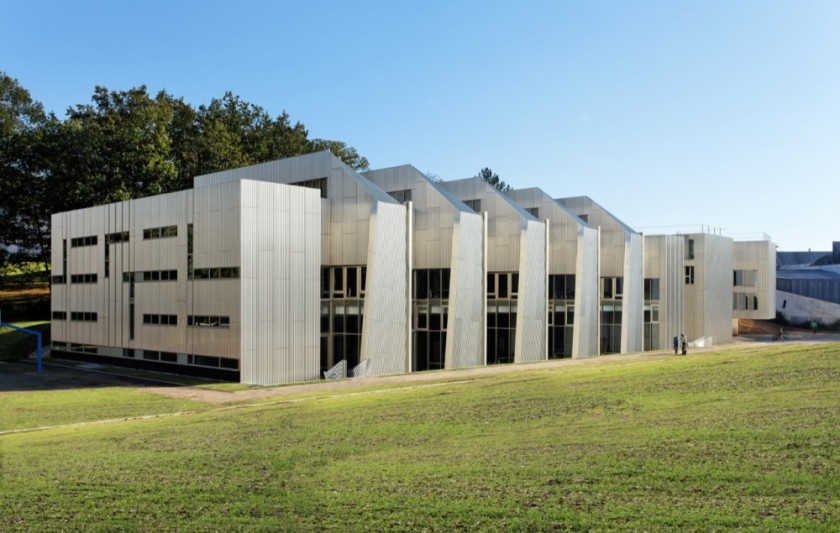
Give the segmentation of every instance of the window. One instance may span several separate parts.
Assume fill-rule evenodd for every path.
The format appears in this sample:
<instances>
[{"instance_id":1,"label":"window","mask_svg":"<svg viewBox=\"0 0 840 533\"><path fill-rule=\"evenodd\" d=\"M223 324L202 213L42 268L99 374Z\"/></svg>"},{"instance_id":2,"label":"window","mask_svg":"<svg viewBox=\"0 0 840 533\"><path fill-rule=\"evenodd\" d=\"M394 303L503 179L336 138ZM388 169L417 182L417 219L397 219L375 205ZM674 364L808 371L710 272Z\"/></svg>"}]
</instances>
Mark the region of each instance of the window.
<instances>
[{"instance_id":1,"label":"window","mask_svg":"<svg viewBox=\"0 0 840 533\"><path fill-rule=\"evenodd\" d=\"M588 224L589 221L588 216L587 214L581 214L577 216L584 222Z\"/></svg>"},{"instance_id":2,"label":"window","mask_svg":"<svg viewBox=\"0 0 840 533\"><path fill-rule=\"evenodd\" d=\"M573 300L575 297L575 274L558 274L556 275L549 275L549 299L556 300Z\"/></svg>"},{"instance_id":3,"label":"window","mask_svg":"<svg viewBox=\"0 0 840 533\"><path fill-rule=\"evenodd\" d=\"M175 281L178 279L177 270L161 270L157 271L147 271L125 272L123 274L123 282L132 282L130 281L143 282L170 281Z\"/></svg>"},{"instance_id":4,"label":"window","mask_svg":"<svg viewBox=\"0 0 840 533\"><path fill-rule=\"evenodd\" d=\"M71 275L71 284L97 283L97 274L93 273L94 274L75 274Z\"/></svg>"},{"instance_id":5,"label":"window","mask_svg":"<svg viewBox=\"0 0 840 533\"><path fill-rule=\"evenodd\" d=\"M66 311L53 311L52 314L52 319L55 320L65 320L67 319L67 315Z\"/></svg>"},{"instance_id":6,"label":"window","mask_svg":"<svg viewBox=\"0 0 840 533\"><path fill-rule=\"evenodd\" d=\"M92 246L97 244L98 240L97 235L92 235L94 236L79 237L71 239L71 247L73 248L77 247Z\"/></svg>"},{"instance_id":7,"label":"window","mask_svg":"<svg viewBox=\"0 0 840 533\"><path fill-rule=\"evenodd\" d=\"M240 271L239 267L213 267L211 268L194 268L192 279L198 280L203 279L239 279L240 275Z\"/></svg>"},{"instance_id":8,"label":"window","mask_svg":"<svg viewBox=\"0 0 840 533\"><path fill-rule=\"evenodd\" d=\"M302 181L289 184L298 186L315 189L320 191L320 197L324 199L328 198L328 190L327 177L315 179Z\"/></svg>"},{"instance_id":9,"label":"window","mask_svg":"<svg viewBox=\"0 0 840 533\"><path fill-rule=\"evenodd\" d=\"M603 299L623 299L623 277L601 277L602 295Z\"/></svg>"},{"instance_id":10,"label":"window","mask_svg":"<svg viewBox=\"0 0 840 533\"><path fill-rule=\"evenodd\" d=\"M193 327L203 327L226 328L230 328L230 318L227 316L212 316L188 315L187 325Z\"/></svg>"},{"instance_id":11,"label":"window","mask_svg":"<svg viewBox=\"0 0 840 533\"><path fill-rule=\"evenodd\" d=\"M526 211L534 217L538 219L539 219L539 208L537 207L533 207L529 208L525 208Z\"/></svg>"},{"instance_id":12,"label":"window","mask_svg":"<svg viewBox=\"0 0 840 533\"><path fill-rule=\"evenodd\" d=\"M518 296L519 280L519 272L504 272L502 273L488 273L487 291L488 299L516 299Z\"/></svg>"},{"instance_id":13,"label":"window","mask_svg":"<svg viewBox=\"0 0 840 533\"><path fill-rule=\"evenodd\" d=\"M177 225L172 225L163 227L149 228L143 230L143 239L146 240L164 238L173 237L177 237Z\"/></svg>"},{"instance_id":14,"label":"window","mask_svg":"<svg viewBox=\"0 0 840 533\"><path fill-rule=\"evenodd\" d=\"M97 312L71 312L71 321L82 321L93 322L97 321Z\"/></svg>"},{"instance_id":15,"label":"window","mask_svg":"<svg viewBox=\"0 0 840 533\"><path fill-rule=\"evenodd\" d=\"M733 286L740 287L756 287L758 272L757 270L735 270L733 273Z\"/></svg>"},{"instance_id":16,"label":"window","mask_svg":"<svg viewBox=\"0 0 840 533\"><path fill-rule=\"evenodd\" d=\"M695 259L695 239L688 239L686 249L686 259L691 260Z\"/></svg>"},{"instance_id":17,"label":"window","mask_svg":"<svg viewBox=\"0 0 840 533\"><path fill-rule=\"evenodd\" d=\"M63 275L57 275L51 277L51 283L54 285L61 284L65 284L66 282L66 277Z\"/></svg>"},{"instance_id":18,"label":"window","mask_svg":"<svg viewBox=\"0 0 840 533\"><path fill-rule=\"evenodd\" d=\"M322 267L321 276L321 298L328 299L358 298L363 297L365 292L366 274L366 267L362 266L338 266L336 267Z\"/></svg>"},{"instance_id":19,"label":"window","mask_svg":"<svg viewBox=\"0 0 840 533\"><path fill-rule=\"evenodd\" d=\"M480 199L473 199L469 200L465 200L463 203L472 210L477 213L481 212L481 203Z\"/></svg>"},{"instance_id":20,"label":"window","mask_svg":"<svg viewBox=\"0 0 840 533\"><path fill-rule=\"evenodd\" d=\"M143 323L147 325L166 325L177 326L177 315L161 314L143 314Z\"/></svg>"},{"instance_id":21,"label":"window","mask_svg":"<svg viewBox=\"0 0 840 533\"><path fill-rule=\"evenodd\" d=\"M646 278L644 281L644 300L659 300L660 298L659 292L660 280L657 278Z\"/></svg>"},{"instance_id":22,"label":"window","mask_svg":"<svg viewBox=\"0 0 840 533\"><path fill-rule=\"evenodd\" d=\"M388 193L388 194L395 199L398 203L404 203L412 201L412 189L407 189L405 190L392 191Z\"/></svg>"},{"instance_id":23,"label":"window","mask_svg":"<svg viewBox=\"0 0 840 533\"><path fill-rule=\"evenodd\" d=\"M106 242L109 244L114 244L126 242L129 242L129 232L125 231L123 232L112 233L106 235Z\"/></svg>"},{"instance_id":24,"label":"window","mask_svg":"<svg viewBox=\"0 0 840 533\"><path fill-rule=\"evenodd\" d=\"M694 284L695 275L695 271L694 266L685 266L685 284L690 285Z\"/></svg>"}]
</instances>

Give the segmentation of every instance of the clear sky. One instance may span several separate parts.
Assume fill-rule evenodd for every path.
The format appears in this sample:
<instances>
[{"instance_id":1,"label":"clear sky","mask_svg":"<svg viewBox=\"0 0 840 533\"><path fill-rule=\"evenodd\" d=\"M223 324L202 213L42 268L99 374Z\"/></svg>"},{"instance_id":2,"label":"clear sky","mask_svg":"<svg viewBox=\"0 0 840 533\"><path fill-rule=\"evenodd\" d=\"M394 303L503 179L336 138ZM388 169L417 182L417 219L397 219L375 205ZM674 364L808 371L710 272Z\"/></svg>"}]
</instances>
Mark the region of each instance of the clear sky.
<instances>
[{"instance_id":1,"label":"clear sky","mask_svg":"<svg viewBox=\"0 0 840 533\"><path fill-rule=\"evenodd\" d=\"M554 197L588 195L637 230L655 234L654 226L692 232L707 224L741 239L768 232L781 250L830 250L832 240L840 240L840 3L836 0L725 0L385 1L148 1L144 2L0 0L0 67L61 118L69 106L89 102L96 84L118 91L145 84L152 93L162 89L197 106L230 91L276 115L284 111L307 126L311 136L341 140L357 148L377 168L409 163L444 179L468 178L487 165L515 187L538 186Z\"/></svg>"}]
</instances>

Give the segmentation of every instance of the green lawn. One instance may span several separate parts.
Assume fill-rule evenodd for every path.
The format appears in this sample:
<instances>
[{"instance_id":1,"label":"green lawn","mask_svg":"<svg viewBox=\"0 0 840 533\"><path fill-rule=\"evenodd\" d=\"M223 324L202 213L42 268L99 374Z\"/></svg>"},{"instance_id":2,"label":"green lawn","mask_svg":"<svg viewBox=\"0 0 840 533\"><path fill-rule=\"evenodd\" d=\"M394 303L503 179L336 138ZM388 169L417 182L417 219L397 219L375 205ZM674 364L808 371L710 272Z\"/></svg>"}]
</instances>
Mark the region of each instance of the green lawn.
<instances>
[{"instance_id":1,"label":"green lawn","mask_svg":"<svg viewBox=\"0 0 840 533\"><path fill-rule=\"evenodd\" d=\"M656 357L579 365L559 365L551 370L517 369L471 381L364 394L334 393L333 397L184 415L0 436L0 531L100 530L105 531L301 530L306 531L518 531L609 530L632 531L839 531L840 523L840 344L784 345L678 357ZM61 399L65 409L51 409L43 403L50 392L27 393L35 411L67 411L67 422L78 420L80 412L126 408L126 412L144 411L143 401L119 389L77 392ZM11 397L24 409L28 399L0 392L0 406ZM19 419L37 423L32 413Z\"/></svg>"}]
</instances>

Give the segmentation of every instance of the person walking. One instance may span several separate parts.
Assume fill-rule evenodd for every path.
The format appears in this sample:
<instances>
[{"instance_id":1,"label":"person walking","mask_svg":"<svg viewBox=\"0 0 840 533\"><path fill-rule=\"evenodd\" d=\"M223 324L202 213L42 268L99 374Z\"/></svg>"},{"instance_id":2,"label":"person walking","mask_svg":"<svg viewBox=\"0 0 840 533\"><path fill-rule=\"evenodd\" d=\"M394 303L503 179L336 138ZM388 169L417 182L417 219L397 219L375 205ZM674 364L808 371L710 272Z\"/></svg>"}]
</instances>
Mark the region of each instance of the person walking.
<instances>
[{"instance_id":1,"label":"person walking","mask_svg":"<svg viewBox=\"0 0 840 533\"><path fill-rule=\"evenodd\" d=\"M682 355L687 355L687 348L688 344L687 339L684 333L683 332L680 336L680 340L682 351Z\"/></svg>"},{"instance_id":2,"label":"person walking","mask_svg":"<svg viewBox=\"0 0 840 533\"><path fill-rule=\"evenodd\" d=\"M679 343L679 338L678 336L674 336L673 339L673 344L674 354L676 354L678 353Z\"/></svg>"}]
</instances>

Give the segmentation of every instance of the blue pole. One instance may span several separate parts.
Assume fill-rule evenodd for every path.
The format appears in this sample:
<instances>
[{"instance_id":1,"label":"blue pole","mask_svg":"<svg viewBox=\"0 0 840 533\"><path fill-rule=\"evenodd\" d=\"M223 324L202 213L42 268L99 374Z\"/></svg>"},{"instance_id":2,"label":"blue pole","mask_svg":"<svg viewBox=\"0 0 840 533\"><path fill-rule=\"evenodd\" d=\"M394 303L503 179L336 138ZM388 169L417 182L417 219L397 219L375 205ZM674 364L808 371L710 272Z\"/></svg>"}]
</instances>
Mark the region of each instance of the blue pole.
<instances>
[{"instance_id":1,"label":"blue pole","mask_svg":"<svg viewBox=\"0 0 840 533\"><path fill-rule=\"evenodd\" d=\"M24 328L19 327L9 323L0 322L0 326L4 326L19 331L36 336L37 340L37 373L40 374L42 373L42 336L40 332Z\"/></svg>"}]
</instances>

